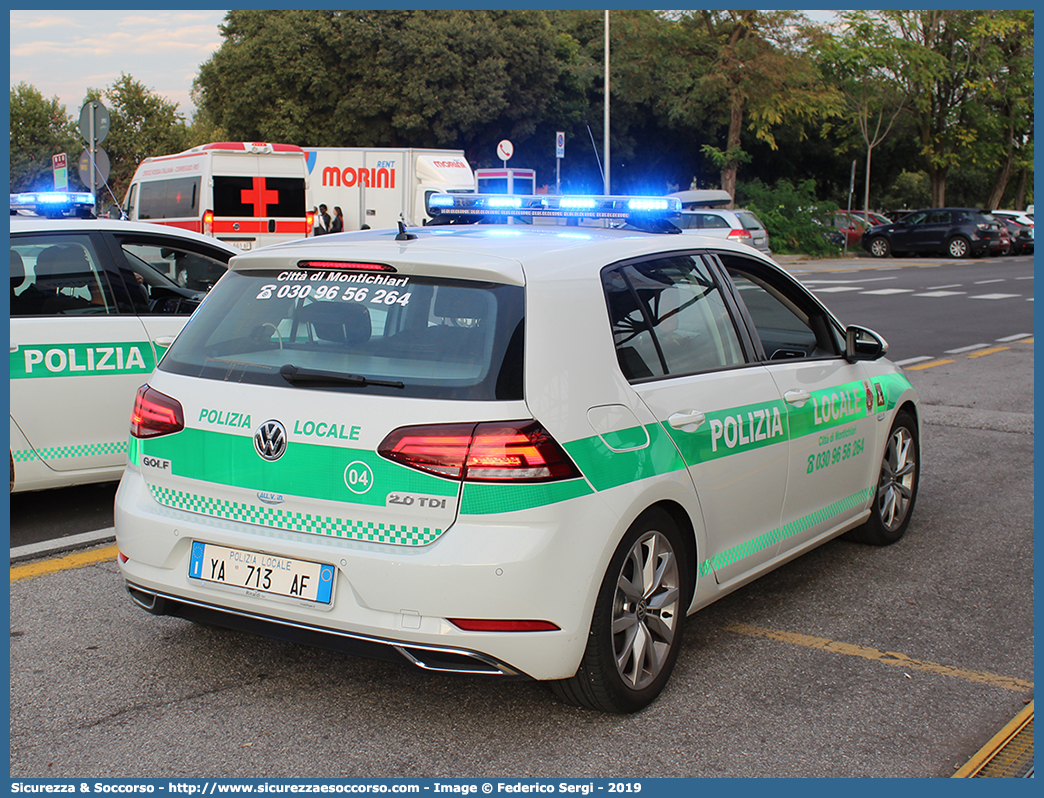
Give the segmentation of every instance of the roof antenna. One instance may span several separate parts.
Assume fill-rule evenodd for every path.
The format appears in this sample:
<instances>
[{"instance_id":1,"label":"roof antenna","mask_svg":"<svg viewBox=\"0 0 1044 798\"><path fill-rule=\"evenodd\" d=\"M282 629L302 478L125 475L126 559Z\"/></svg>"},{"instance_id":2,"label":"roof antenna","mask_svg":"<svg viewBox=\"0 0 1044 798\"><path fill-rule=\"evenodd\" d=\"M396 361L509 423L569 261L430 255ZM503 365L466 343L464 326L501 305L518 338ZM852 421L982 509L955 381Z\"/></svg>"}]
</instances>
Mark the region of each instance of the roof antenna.
<instances>
[{"instance_id":1,"label":"roof antenna","mask_svg":"<svg viewBox=\"0 0 1044 798\"><path fill-rule=\"evenodd\" d=\"M407 232L405 224L401 219L397 222L399 231L395 238L398 241L404 241L416 239L418 235L408 232Z\"/></svg>"}]
</instances>

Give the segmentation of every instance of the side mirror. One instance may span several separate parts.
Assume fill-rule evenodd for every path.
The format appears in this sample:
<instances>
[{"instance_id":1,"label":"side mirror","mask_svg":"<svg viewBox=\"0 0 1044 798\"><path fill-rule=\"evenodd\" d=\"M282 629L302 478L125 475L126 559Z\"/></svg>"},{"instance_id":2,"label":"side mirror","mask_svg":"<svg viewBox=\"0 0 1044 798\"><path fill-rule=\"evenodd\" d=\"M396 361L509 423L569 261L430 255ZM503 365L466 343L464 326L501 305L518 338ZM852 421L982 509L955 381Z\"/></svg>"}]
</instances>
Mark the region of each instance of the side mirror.
<instances>
[{"instance_id":1,"label":"side mirror","mask_svg":"<svg viewBox=\"0 0 1044 798\"><path fill-rule=\"evenodd\" d=\"M887 353L888 344L880 335L869 329L853 325L846 328L845 358L848 362L865 361L873 361L881 358Z\"/></svg>"}]
</instances>

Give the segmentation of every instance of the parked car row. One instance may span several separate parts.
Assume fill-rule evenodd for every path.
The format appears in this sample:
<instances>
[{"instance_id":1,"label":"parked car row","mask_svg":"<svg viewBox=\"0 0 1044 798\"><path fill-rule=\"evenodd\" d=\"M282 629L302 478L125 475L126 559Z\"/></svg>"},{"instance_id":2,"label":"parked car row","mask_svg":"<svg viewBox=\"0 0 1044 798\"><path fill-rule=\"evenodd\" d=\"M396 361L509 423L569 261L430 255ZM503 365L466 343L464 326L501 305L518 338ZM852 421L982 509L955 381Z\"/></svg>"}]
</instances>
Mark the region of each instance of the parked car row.
<instances>
[{"instance_id":1,"label":"parked car row","mask_svg":"<svg viewBox=\"0 0 1044 798\"><path fill-rule=\"evenodd\" d=\"M880 258L909 254L941 254L955 258L977 257L992 254L1025 254L1032 252L1033 244L1032 216L1024 216L1024 222L1012 217L1015 212L986 212L969 208L936 208L910 212L896 221L871 226L864 229L859 239L861 246L873 256Z\"/></svg>"}]
</instances>

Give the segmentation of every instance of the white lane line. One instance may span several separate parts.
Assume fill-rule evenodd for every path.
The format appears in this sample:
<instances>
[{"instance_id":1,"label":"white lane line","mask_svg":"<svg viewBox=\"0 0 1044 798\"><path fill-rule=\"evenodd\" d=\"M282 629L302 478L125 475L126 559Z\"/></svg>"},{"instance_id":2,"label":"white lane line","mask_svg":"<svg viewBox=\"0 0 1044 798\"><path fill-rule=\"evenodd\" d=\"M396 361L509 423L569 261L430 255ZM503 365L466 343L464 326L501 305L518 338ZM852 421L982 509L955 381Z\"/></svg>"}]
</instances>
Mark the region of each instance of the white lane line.
<instances>
[{"instance_id":1,"label":"white lane line","mask_svg":"<svg viewBox=\"0 0 1044 798\"><path fill-rule=\"evenodd\" d=\"M901 366L905 366L920 362L934 360L935 358L928 356L919 356L899 361L895 361L895 365Z\"/></svg>"},{"instance_id":2,"label":"white lane line","mask_svg":"<svg viewBox=\"0 0 1044 798\"><path fill-rule=\"evenodd\" d=\"M998 300L1010 298L1021 298L1021 294L1015 294L995 293L995 294L978 295L974 296L969 296L969 299L994 300Z\"/></svg>"},{"instance_id":3,"label":"white lane line","mask_svg":"<svg viewBox=\"0 0 1044 798\"><path fill-rule=\"evenodd\" d=\"M22 559L28 559L45 554L49 554L115 539L115 527L108 528L17 547L10 550L11 562Z\"/></svg>"},{"instance_id":4,"label":"white lane line","mask_svg":"<svg viewBox=\"0 0 1044 798\"><path fill-rule=\"evenodd\" d=\"M837 286L825 288L821 288L814 286L809 286L810 290L816 293L837 293L859 291L864 290L859 286Z\"/></svg>"},{"instance_id":5,"label":"white lane line","mask_svg":"<svg viewBox=\"0 0 1044 798\"><path fill-rule=\"evenodd\" d=\"M963 295L967 292L959 291L955 291L937 290L923 293L915 293L914 296L923 297L942 297Z\"/></svg>"},{"instance_id":6,"label":"white lane line","mask_svg":"<svg viewBox=\"0 0 1044 798\"><path fill-rule=\"evenodd\" d=\"M987 348L989 344L982 343L973 345L945 351L946 354L960 354L981 349Z\"/></svg>"},{"instance_id":7,"label":"white lane line","mask_svg":"<svg viewBox=\"0 0 1044 798\"><path fill-rule=\"evenodd\" d=\"M893 288L889 289L880 289L862 292L865 295L881 295L879 296L909 293L913 293L915 289L904 289Z\"/></svg>"},{"instance_id":8,"label":"white lane line","mask_svg":"<svg viewBox=\"0 0 1044 798\"><path fill-rule=\"evenodd\" d=\"M992 279L977 281L974 282L975 285L982 285L987 284L1004 282L1004 280L999 278L994 278L996 279Z\"/></svg>"},{"instance_id":9,"label":"white lane line","mask_svg":"<svg viewBox=\"0 0 1044 798\"><path fill-rule=\"evenodd\" d=\"M996 342L1001 343L1006 343L1020 340L1032 337L1033 334L1026 333L1022 333L996 339Z\"/></svg>"},{"instance_id":10,"label":"white lane line","mask_svg":"<svg viewBox=\"0 0 1044 798\"><path fill-rule=\"evenodd\" d=\"M928 291L929 290L943 290L950 289L959 288L963 286L963 284L950 284L948 285L944 285L929 287Z\"/></svg>"}]
</instances>

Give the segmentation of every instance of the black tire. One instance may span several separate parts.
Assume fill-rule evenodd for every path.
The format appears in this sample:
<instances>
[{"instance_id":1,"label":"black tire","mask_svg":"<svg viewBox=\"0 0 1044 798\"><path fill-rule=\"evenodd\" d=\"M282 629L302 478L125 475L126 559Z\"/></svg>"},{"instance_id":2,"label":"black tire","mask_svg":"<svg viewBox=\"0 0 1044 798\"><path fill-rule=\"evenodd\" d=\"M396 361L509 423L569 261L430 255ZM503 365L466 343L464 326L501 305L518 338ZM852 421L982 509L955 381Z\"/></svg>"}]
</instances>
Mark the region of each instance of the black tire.
<instances>
[{"instance_id":1,"label":"black tire","mask_svg":"<svg viewBox=\"0 0 1044 798\"><path fill-rule=\"evenodd\" d=\"M577 706L610 713L629 713L641 710L657 698L669 679L681 646L686 612L691 596L692 573L681 532L668 513L658 508L650 508L637 519L624 537L611 560L597 597L586 649L577 673L571 678L550 683L552 690L560 699Z\"/></svg>"},{"instance_id":2,"label":"black tire","mask_svg":"<svg viewBox=\"0 0 1044 798\"><path fill-rule=\"evenodd\" d=\"M951 257L959 259L968 258L972 256L972 250L970 242L965 236L955 236L947 242L946 248L947 254Z\"/></svg>"},{"instance_id":3,"label":"black tire","mask_svg":"<svg viewBox=\"0 0 1044 798\"><path fill-rule=\"evenodd\" d=\"M869 241L868 248L871 255L877 258L885 258L890 257L892 253L890 244L888 240L881 236L876 236Z\"/></svg>"},{"instance_id":4,"label":"black tire","mask_svg":"<svg viewBox=\"0 0 1044 798\"><path fill-rule=\"evenodd\" d=\"M916 423L909 413L900 410L890 431L883 458L877 488L872 505L870 518L861 526L848 532L845 537L850 540L871 545L891 545L903 537L909 525L916 501L919 484L919 441Z\"/></svg>"}]
</instances>

